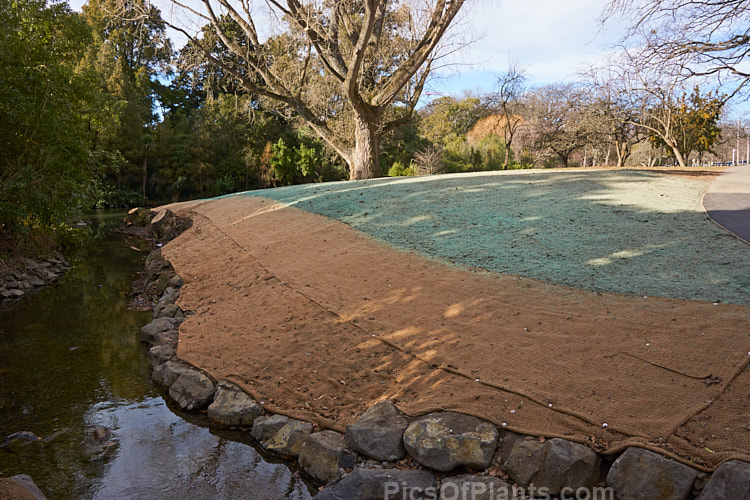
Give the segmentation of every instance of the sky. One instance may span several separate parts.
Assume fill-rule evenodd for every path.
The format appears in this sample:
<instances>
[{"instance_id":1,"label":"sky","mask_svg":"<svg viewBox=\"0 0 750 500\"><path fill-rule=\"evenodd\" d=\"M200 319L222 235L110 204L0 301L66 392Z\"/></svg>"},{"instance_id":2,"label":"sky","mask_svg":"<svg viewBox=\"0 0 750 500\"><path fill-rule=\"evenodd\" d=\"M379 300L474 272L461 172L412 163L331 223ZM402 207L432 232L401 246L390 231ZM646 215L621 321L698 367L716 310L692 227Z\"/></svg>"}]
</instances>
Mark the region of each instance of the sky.
<instances>
[{"instance_id":1,"label":"sky","mask_svg":"<svg viewBox=\"0 0 750 500\"><path fill-rule=\"evenodd\" d=\"M525 69L530 82L535 85L576 80L577 73L597 58L610 51L623 35L626 28L612 21L601 27L599 19L607 1L603 0L576 0L564 2L559 0L495 0L474 2L474 6L466 13L466 20L483 37L467 48L461 55L463 61L474 63L472 67L457 66L451 78L433 83L433 91L454 95L464 90L490 90L500 74L507 70L510 61L515 61L520 67Z\"/></svg>"},{"instance_id":2,"label":"sky","mask_svg":"<svg viewBox=\"0 0 750 500\"><path fill-rule=\"evenodd\" d=\"M427 90L430 95L460 95L465 91L490 91L498 76L508 68L509 59L516 62L525 69L531 85L576 80L576 73L597 56L603 53L622 36L623 29L609 24L603 31L598 21L607 0L469 0L464 8L462 24L457 28L474 32L479 38L456 57L460 63L440 73ZM78 10L87 0L69 0L71 6ZM153 2L157 5L166 4L163 0Z\"/></svg>"}]
</instances>

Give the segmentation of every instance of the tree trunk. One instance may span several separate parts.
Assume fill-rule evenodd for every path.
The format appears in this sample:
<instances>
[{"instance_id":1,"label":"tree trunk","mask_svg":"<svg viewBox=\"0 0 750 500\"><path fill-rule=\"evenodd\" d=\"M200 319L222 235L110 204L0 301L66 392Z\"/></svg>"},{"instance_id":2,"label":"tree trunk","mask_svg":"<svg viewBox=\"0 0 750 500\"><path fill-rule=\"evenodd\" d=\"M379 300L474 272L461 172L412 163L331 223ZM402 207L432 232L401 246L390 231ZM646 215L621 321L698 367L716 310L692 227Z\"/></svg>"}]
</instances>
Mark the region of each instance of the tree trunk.
<instances>
[{"instance_id":1,"label":"tree trunk","mask_svg":"<svg viewBox=\"0 0 750 500\"><path fill-rule=\"evenodd\" d=\"M379 122L376 117L372 117L358 116L355 120L355 146L351 154L350 173L350 180L367 179L381 177L382 173L380 163L380 149Z\"/></svg>"},{"instance_id":2,"label":"tree trunk","mask_svg":"<svg viewBox=\"0 0 750 500\"><path fill-rule=\"evenodd\" d=\"M506 148L505 157L503 163L503 170L508 170L510 163L512 151L511 148L511 144L513 140L513 136L512 134L509 136L506 135Z\"/></svg>"},{"instance_id":3,"label":"tree trunk","mask_svg":"<svg viewBox=\"0 0 750 500\"><path fill-rule=\"evenodd\" d=\"M611 148L611 144L608 144L608 147L607 152L605 158L605 162L604 162L606 167L609 167L610 158Z\"/></svg>"},{"instance_id":4,"label":"tree trunk","mask_svg":"<svg viewBox=\"0 0 750 500\"><path fill-rule=\"evenodd\" d=\"M568 168L569 164L569 152L568 154L562 153L557 153L557 154L560 159L562 163L562 167L564 168Z\"/></svg>"},{"instance_id":5,"label":"tree trunk","mask_svg":"<svg viewBox=\"0 0 750 500\"><path fill-rule=\"evenodd\" d=\"M678 163L680 167L685 167L687 166L684 158L682 154L677 148L673 148L674 153Z\"/></svg>"},{"instance_id":6,"label":"tree trunk","mask_svg":"<svg viewBox=\"0 0 750 500\"><path fill-rule=\"evenodd\" d=\"M630 155L629 145L626 141L621 142L617 141L616 143L617 163L617 167L623 167L625 164L625 162Z\"/></svg>"},{"instance_id":7,"label":"tree trunk","mask_svg":"<svg viewBox=\"0 0 750 500\"><path fill-rule=\"evenodd\" d=\"M147 172L148 170L148 148L146 151L146 155L143 162L142 169L142 196L145 200L146 198Z\"/></svg>"},{"instance_id":8,"label":"tree trunk","mask_svg":"<svg viewBox=\"0 0 750 500\"><path fill-rule=\"evenodd\" d=\"M677 146L675 146L667 142L667 145L671 148L680 167L686 167L685 159L682 153Z\"/></svg>"}]
</instances>

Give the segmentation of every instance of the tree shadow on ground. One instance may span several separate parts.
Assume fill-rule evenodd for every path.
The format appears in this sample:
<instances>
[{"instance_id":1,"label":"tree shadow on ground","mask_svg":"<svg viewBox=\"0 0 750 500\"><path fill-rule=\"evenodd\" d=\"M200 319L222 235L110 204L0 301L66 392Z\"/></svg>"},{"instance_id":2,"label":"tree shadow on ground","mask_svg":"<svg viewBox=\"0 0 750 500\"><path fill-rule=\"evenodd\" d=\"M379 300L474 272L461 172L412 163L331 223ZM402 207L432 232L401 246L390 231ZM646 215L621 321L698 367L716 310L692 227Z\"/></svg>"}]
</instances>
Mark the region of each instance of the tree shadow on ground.
<instances>
[{"instance_id":1,"label":"tree shadow on ground","mask_svg":"<svg viewBox=\"0 0 750 500\"><path fill-rule=\"evenodd\" d=\"M700 201L706 181L648 171L601 171L484 173L458 176L439 176L302 186L254 192L340 221L402 249L413 250L457 264L503 274L518 275L589 290L746 304L750 295L750 247L709 221Z\"/></svg>"}]
</instances>

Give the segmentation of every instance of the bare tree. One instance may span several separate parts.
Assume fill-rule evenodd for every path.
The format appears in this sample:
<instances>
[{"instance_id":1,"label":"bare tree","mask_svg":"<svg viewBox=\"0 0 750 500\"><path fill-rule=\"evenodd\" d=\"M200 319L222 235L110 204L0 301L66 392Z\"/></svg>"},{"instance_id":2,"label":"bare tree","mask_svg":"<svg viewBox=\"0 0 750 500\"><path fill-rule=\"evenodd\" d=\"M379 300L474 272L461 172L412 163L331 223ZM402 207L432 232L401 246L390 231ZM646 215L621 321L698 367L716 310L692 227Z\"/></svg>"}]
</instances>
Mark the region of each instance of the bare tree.
<instances>
[{"instance_id":1,"label":"bare tree","mask_svg":"<svg viewBox=\"0 0 750 500\"><path fill-rule=\"evenodd\" d=\"M200 32L191 31L175 22L169 24L187 36L192 44L201 50L206 58L250 92L278 103L301 119L345 160L349 167L351 180L381 176L380 142L383 135L409 121L439 52L439 45L465 0L343 0L282 1L224 0L201 0L200 10L181 0L165 0L209 24L221 43L212 43ZM279 28L276 33L268 33L274 25Z\"/></svg>"},{"instance_id":2,"label":"bare tree","mask_svg":"<svg viewBox=\"0 0 750 500\"><path fill-rule=\"evenodd\" d=\"M521 115L522 99L525 91L526 79L525 70L516 63L511 61L507 72L498 77L495 90L486 97L491 110L500 117L500 124L502 128L506 151L503 168L507 169L510 163L513 140L523 119Z\"/></svg>"},{"instance_id":3,"label":"bare tree","mask_svg":"<svg viewBox=\"0 0 750 500\"><path fill-rule=\"evenodd\" d=\"M587 144L588 138L584 122L581 118L581 107L582 95L580 90L571 84L553 84L535 89L529 92L527 100L529 123L528 127L531 131L531 139L536 150L542 152L546 149L559 159L563 167L568 167L573 153Z\"/></svg>"},{"instance_id":4,"label":"bare tree","mask_svg":"<svg viewBox=\"0 0 750 500\"><path fill-rule=\"evenodd\" d=\"M614 146L617 161L616 166L622 167L632 152L632 147L646 138L638 124L643 111L633 105L635 101L629 93L631 89L625 84L616 70L616 66L608 66L591 69L585 76L586 88L588 95L588 108L586 113L592 128L602 141Z\"/></svg>"},{"instance_id":5,"label":"bare tree","mask_svg":"<svg viewBox=\"0 0 750 500\"><path fill-rule=\"evenodd\" d=\"M690 152L694 150L707 151L718 137L718 129L715 125L727 96L701 95L697 86L690 95L682 76L672 71L665 71L663 66L642 65L637 58L624 51L618 59L611 60L601 75L606 75L597 84L612 95L618 95L617 116L622 125L636 127L655 145L663 145L671 151L680 166L685 167Z\"/></svg>"},{"instance_id":6,"label":"bare tree","mask_svg":"<svg viewBox=\"0 0 750 500\"><path fill-rule=\"evenodd\" d=\"M444 167L443 158L443 151L441 147L430 146L414 154L414 163L416 167L416 171L417 175L433 175L442 172Z\"/></svg>"},{"instance_id":7,"label":"bare tree","mask_svg":"<svg viewBox=\"0 0 750 500\"><path fill-rule=\"evenodd\" d=\"M622 14L633 21L628 37L641 47L638 56L640 66L666 65L684 77L717 77L720 83L726 83L727 78L734 80L736 86L728 94L735 94L750 81L750 3L746 0L708 0L698 1L676 0L610 0L604 14L605 20Z\"/></svg>"}]
</instances>

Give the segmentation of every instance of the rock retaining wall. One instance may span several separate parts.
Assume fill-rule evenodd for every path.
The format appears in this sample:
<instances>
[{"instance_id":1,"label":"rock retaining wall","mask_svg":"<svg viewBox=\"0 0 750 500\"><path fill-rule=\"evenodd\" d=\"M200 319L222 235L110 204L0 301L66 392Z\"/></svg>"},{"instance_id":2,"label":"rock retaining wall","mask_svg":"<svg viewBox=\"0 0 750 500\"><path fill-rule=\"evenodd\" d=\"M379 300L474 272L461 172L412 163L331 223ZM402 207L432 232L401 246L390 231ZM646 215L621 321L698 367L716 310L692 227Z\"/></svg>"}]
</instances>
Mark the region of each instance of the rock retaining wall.
<instances>
[{"instance_id":1,"label":"rock retaining wall","mask_svg":"<svg viewBox=\"0 0 750 500\"><path fill-rule=\"evenodd\" d=\"M0 300L20 298L36 289L49 285L59 279L70 267L61 254L55 252L52 256L44 260L22 259L11 264L6 263L0 259Z\"/></svg>"},{"instance_id":2,"label":"rock retaining wall","mask_svg":"<svg viewBox=\"0 0 750 500\"><path fill-rule=\"evenodd\" d=\"M408 419L389 401L378 402L347 427L345 434L314 427L311 423L266 413L263 406L228 380L213 380L208 375L176 358L180 324L188 313L174 304L184 283L157 249L146 258L147 287L154 292L154 320L141 329L141 341L149 345L148 359L154 368L152 377L184 411L205 410L213 424L245 429L261 447L286 459L295 460L310 479L323 486L316 499L451 499L592 498L630 500L645 499L682 500L694 498L701 500L750 500L750 463L735 461L723 463L711 476L645 449L629 448L618 456L601 456L586 445L557 438L522 436L475 417L453 412L439 412ZM170 221L170 227L186 227L185 221L170 213L160 216L159 221ZM151 233L175 237L175 231L163 227Z\"/></svg>"}]
</instances>

